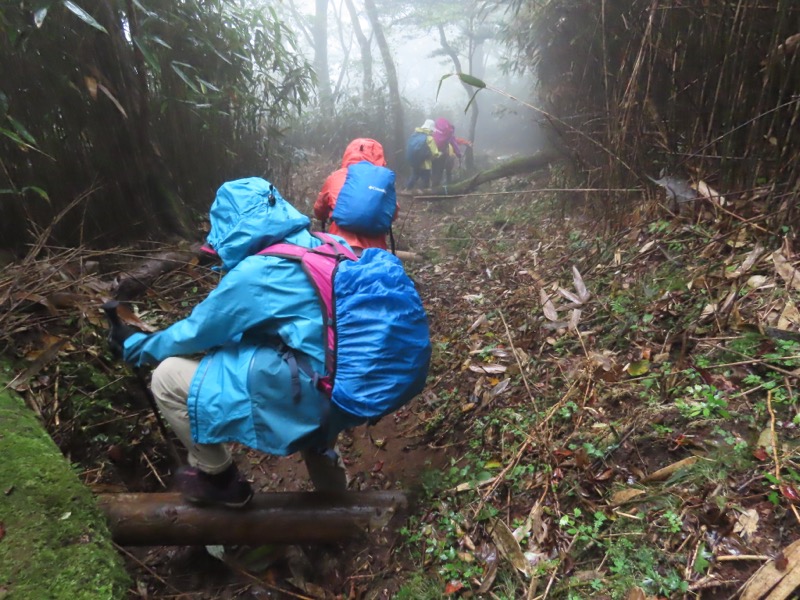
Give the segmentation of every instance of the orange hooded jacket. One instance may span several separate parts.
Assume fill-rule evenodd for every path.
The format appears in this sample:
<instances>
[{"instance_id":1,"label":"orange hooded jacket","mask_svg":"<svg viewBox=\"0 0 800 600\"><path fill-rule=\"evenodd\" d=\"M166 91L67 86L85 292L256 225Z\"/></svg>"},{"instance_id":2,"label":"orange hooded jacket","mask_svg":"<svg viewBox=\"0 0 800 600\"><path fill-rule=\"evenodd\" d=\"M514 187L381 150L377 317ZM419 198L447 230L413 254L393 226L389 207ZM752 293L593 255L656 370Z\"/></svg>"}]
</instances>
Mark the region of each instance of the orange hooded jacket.
<instances>
[{"instance_id":1,"label":"orange hooded jacket","mask_svg":"<svg viewBox=\"0 0 800 600\"><path fill-rule=\"evenodd\" d=\"M314 214L316 218L324 222L329 220L335 206L339 193L345 182L348 167L359 162L366 161L378 166L386 166L383 148L381 144L375 140L366 138L359 138L350 142L344 152L341 168L330 174L324 183L315 203L314 208ZM361 235L339 228L335 222L331 222L329 232L342 237L351 245L363 249L373 247L387 249L385 236L369 236Z\"/></svg>"}]
</instances>

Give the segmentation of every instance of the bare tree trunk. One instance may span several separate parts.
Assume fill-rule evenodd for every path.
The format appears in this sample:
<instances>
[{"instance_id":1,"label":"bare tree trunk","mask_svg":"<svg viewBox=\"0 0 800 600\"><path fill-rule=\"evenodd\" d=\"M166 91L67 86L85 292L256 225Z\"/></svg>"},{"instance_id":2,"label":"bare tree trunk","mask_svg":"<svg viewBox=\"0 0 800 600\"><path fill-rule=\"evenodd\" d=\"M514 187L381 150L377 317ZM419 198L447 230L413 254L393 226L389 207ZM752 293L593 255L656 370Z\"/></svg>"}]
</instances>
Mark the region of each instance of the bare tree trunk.
<instances>
[{"instance_id":1,"label":"bare tree trunk","mask_svg":"<svg viewBox=\"0 0 800 600\"><path fill-rule=\"evenodd\" d=\"M316 9L313 27L314 51L314 68L317 75L319 90L319 99L320 107L325 114L332 112L333 102L329 71L327 43L327 14L328 0L315 0Z\"/></svg>"},{"instance_id":2,"label":"bare tree trunk","mask_svg":"<svg viewBox=\"0 0 800 600\"><path fill-rule=\"evenodd\" d=\"M373 77L373 65L369 39L365 35L361 27L357 12L352 0L344 0L347 8L349 12L354 33L361 49L363 76L362 96L364 105L368 106L372 99L372 93L374 88Z\"/></svg>"},{"instance_id":3,"label":"bare tree trunk","mask_svg":"<svg viewBox=\"0 0 800 600\"><path fill-rule=\"evenodd\" d=\"M441 48L450 58L457 73L463 73L461 62L457 52L450 44L447 38L443 24L439 24L438 28ZM476 96L472 101L470 108L470 122L469 131L467 137L470 141L475 142L477 122L479 115L479 98ZM474 167L474 155L471 150L466 153L466 167L467 171L472 171ZM462 81L462 85L467 95L468 99L472 97L477 90ZM472 70L472 58L474 51L480 44L473 46L471 40L469 53L470 55L470 67ZM476 73L469 73L473 75L478 76Z\"/></svg>"},{"instance_id":4,"label":"bare tree trunk","mask_svg":"<svg viewBox=\"0 0 800 600\"><path fill-rule=\"evenodd\" d=\"M293 492L280 492L257 494L245 509L201 507L189 504L177 493L105 494L98 496L99 506L106 516L113 539L120 545L198 545L223 544L256 545L270 543L327 543L360 536L367 532L385 527L395 515L408 508L408 500L402 491L380 492L303 493Z\"/></svg>"},{"instance_id":5,"label":"bare tree trunk","mask_svg":"<svg viewBox=\"0 0 800 600\"><path fill-rule=\"evenodd\" d=\"M364 0L365 9L379 47L386 72L394 124L394 139L383 146L387 147L386 156L394 160L393 170L398 170L398 166L404 159L402 151L405 135L402 101L400 95L396 69L393 57L378 17L378 12L373 0Z\"/></svg>"},{"instance_id":6,"label":"bare tree trunk","mask_svg":"<svg viewBox=\"0 0 800 600\"><path fill-rule=\"evenodd\" d=\"M344 53L341 66L337 80L332 92L332 96L334 105L339 95L346 74L348 74L350 69L350 56L353 37L352 33L347 41L345 39L344 25L340 5L338 11L334 5L334 17L336 22L340 45Z\"/></svg>"}]
</instances>

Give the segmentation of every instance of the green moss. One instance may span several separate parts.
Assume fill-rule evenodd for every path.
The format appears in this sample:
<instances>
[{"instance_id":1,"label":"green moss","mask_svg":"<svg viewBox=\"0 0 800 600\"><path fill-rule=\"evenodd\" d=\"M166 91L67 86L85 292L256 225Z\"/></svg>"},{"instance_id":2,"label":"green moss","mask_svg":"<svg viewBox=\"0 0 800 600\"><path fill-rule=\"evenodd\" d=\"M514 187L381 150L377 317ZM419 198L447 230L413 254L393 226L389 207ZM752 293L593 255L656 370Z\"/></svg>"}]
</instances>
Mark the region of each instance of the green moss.
<instances>
[{"instance_id":1,"label":"green moss","mask_svg":"<svg viewBox=\"0 0 800 600\"><path fill-rule=\"evenodd\" d=\"M83 485L35 417L17 396L0 390L0 521L4 534L0 532L0 600L53 599L86 600L123 599L130 583L119 556L111 544L108 529L90 491Z\"/></svg>"}]
</instances>

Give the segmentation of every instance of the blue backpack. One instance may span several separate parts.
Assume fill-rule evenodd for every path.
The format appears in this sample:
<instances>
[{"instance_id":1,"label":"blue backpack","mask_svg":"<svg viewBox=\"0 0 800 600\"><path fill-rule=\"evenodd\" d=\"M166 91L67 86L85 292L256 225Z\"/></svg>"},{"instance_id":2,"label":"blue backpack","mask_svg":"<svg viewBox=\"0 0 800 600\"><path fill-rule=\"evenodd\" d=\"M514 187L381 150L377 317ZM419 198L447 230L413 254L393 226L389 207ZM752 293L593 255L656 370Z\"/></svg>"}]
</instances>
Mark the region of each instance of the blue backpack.
<instances>
[{"instance_id":1,"label":"blue backpack","mask_svg":"<svg viewBox=\"0 0 800 600\"><path fill-rule=\"evenodd\" d=\"M427 143L427 134L420 132L415 132L409 137L406 148L406 158L409 164L415 167L420 165L432 155Z\"/></svg>"},{"instance_id":2,"label":"blue backpack","mask_svg":"<svg viewBox=\"0 0 800 600\"><path fill-rule=\"evenodd\" d=\"M374 236L384 235L390 231L397 207L395 185L395 173L386 167L378 166L366 161L349 165L344 183L337 197L331 219L341 228L359 234Z\"/></svg>"},{"instance_id":3,"label":"blue backpack","mask_svg":"<svg viewBox=\"0 0 800 600\"><path fill-rule=\"evenodd\" d=\"M357 423L376 420L402 407L422 391L425 385L431 356L431 347L426 313L413 282L406 274L400 260L385 250L368 247L359 258L329 234L313 233L325 243L312 249L288 243L275 244L258 253L299 261L318 295L323 309L323 344L326 350L325 373L308 373L319 389L339 409ZM298 361L299 368L307 368Z\"/></svg>"}]
</instances>

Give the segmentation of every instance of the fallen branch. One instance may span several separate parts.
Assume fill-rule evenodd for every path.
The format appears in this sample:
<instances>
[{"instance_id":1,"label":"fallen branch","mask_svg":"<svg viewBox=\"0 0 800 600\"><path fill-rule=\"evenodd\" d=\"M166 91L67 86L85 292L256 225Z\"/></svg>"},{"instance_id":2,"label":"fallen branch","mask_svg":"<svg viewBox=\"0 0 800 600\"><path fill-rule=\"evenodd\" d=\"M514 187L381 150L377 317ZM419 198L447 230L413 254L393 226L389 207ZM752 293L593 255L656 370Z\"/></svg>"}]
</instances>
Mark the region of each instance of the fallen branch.
<instances>
[{"instance_id":1,"label":"fallen branch","mask_svg":"<svg viewBox=\"0 0 800 600\"><path fill-rule=\"evenodd\" d=\"M200 507L187 503L178 493L103 494L98 496L100 508L105 513L114 541L121 545L257 545L271 543L327 543L355 537L388 525L395 515L408 507L408 499L402 491L380 492L307 493L283 492L257 494L245 509Z\"/></svg>"},{"instance_id":2,"label":"fallen branch","mask_svg":"<svg viewBox=\"0 0 800 600\"><path fill-rule=\"evenodd\" d=\"M416 197L423 199L434 199L438 196L443 197L466 194L474 190L484 183L495 180L516 175L527 175L547 167L552 163L563 159L562 155L548 151L543 151L533 155L512 159L488 170L480 172L468 179L454 184L439 187L431 190L430 195Z\"/></svg>"},{"instance_id":3,"label":"fallen branch","mask_svg":"<svg viewBox=\"0 0 800 600\"><path fill-rule=\"evenodd\" d=\"M164 252L151 259L132 270L121 274L114 290L114 298L121 301L129 300L139 296L147 290L157 278L197 259L197 252Z\"/></svg>"}]
</instances>

